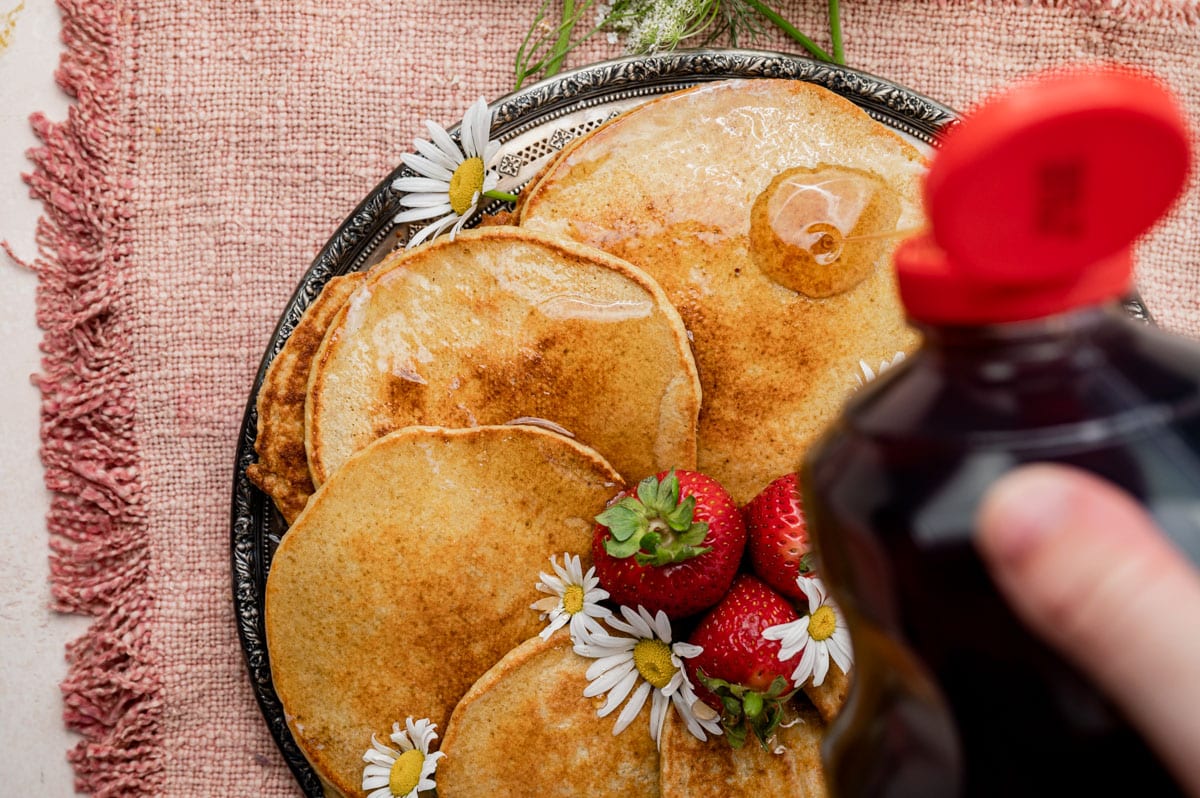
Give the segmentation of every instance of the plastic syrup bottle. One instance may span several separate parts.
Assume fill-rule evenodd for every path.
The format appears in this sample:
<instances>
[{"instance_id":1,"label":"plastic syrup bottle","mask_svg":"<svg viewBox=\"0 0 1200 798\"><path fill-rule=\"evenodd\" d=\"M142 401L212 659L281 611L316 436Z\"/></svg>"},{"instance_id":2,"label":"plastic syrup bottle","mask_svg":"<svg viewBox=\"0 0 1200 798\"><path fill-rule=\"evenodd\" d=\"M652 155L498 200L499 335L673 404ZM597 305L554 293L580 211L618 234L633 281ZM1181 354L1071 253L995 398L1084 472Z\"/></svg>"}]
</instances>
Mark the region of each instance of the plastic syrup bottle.
<instances>
[{"instance_id":1,"label":"plastic syrup bottle","mask_svg":"<svg viewBox=\"0 0 1200 798\"><path fill-rule=\"evenodd\" d=\"M806 511L826 578L845 613L857 657L851 694L824 745L830 791L837 797L890 796L1173 795L1180 790L1142 740L1089 682L1026 631L996 591L973 547L974 519L983 493L999 476L1021 463L1050 460L1088 469L1124 487L1143 502L1181 549L1200 563L1200 346L1130 317L1119 302L1131 288L1131 245L1168 210L1186 182L1190 161L1187 127L1173 97L1153 79L1125 70L1095 68L1043 75L984 105L947 134L924 184L929 231L902 243L894 255L899 287L909 318L924 334L919 351L856 395L802 464Z\"/></svg>"}]
</instances>

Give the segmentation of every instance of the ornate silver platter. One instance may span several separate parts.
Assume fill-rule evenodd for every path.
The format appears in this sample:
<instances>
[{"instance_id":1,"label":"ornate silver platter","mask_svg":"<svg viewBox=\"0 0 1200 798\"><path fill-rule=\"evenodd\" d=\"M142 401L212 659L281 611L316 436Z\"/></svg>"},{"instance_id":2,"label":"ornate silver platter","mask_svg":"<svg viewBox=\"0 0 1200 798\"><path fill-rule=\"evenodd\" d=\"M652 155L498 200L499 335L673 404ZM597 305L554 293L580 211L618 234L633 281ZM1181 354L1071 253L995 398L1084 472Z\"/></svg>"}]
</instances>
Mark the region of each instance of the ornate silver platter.
<instances>
[{"instance_id":1,"label":"ornate silver platter","mask_svg":"<svg viewBox=\"0 0 1200 798\"><path fill-rule=\"evenodd\" d=\"M940 132L957 121L953 110L884 79L855 70L782 53L740 50L699 50L607 61L567 72L497 100L492 105L492 138L501 141L499 189L516 193L562 146L620 113L654 97L704 82L735 78L783 78L816 83L852 101L877 120L925 147L933 147ZM318 779L292 738L272 683L263 622L264 589L271 559L286 528L270 500L246 479L246 467L256 460L254 441L257 429L256 398L268 366L281 349L305 310L333 276L370 267L408 239L409 229L392 221L400 209L400 194L390 187L394 178L415 173L402 165L385 177L337 229L302 278L282 314L253 383L237 443L231 514L232 588L239 630L252 686L270 732L306 795L316 798L324 795ZM1149 319L1139 301L1130 301L1133 314ZM486 213L504 208L499 201L481 210ZM457 126L448 130L457 141Z\"/></svg>"}]
</instances>

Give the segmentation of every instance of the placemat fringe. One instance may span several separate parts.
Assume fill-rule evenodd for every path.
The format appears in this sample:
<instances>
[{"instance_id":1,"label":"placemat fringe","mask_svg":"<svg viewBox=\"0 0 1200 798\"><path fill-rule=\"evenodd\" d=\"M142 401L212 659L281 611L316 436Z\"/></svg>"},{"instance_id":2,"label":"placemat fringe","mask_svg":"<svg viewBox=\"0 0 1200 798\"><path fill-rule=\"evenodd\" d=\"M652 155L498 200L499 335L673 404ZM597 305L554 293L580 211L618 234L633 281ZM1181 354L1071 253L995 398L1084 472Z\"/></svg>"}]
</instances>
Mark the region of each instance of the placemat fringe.
<instances>
[{"instance_id":1,"label":"placemat fringe","mask_svg":"<svg viewBox=\"0 0 1200 798\"><path fill-rule=\"evenodd\" d=\"M149 555L129 362L132 334L128 286L132 153L126 118L136 70L132 60L134 49L121 42L120 31L132 31L127 9L113 0L59 0L66 49L55 78L75 101L63 122L55 124L39 113L30 119L42 145L29 153L35 169L25 179L44 207L37 229L38 257L33 265L38 274L37 320L44 332L42 373L34 379L42 394L41 435L46 487L53 493L47 523L51 539L51 586L55 609L96 616L86 633L67 646L68 674L62 683L65 724L83 738L68 756L76 771L76 789L98 797L153 795L162 785L164 768L159 733L161 681L149 632L155 602L148 589Z\"/></svg>"}]
</instances>

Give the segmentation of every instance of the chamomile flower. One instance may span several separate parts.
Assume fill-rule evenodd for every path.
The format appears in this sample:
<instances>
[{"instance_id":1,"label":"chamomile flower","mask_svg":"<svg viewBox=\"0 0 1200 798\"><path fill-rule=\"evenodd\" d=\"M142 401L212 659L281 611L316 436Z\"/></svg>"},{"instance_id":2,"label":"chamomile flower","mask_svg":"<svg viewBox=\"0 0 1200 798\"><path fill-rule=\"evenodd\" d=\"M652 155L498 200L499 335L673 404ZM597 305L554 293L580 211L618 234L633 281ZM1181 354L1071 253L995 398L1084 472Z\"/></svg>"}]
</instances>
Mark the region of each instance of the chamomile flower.
<instances>
[{"instance_id":1,"label":"chamomile flower","mask_svg":"<svg viewBox=\"0 0 1200 798\"><path fill-rule=\"evenodd\" d=\"M611 611L599 603L609 597L609 593L601 588L593 565L584 575L579 556L564 554L564 563L561 567L554 556L550 561L555 574L539 573L540 581L535 585L538 590L551 595L532 604L530 608L540 612L543 620L549 619L549 624L539 635L544 639L569 623L572 640L577 643L585 642L591 635L605 633L598 620L611 617Z\"/></svg>"},{"instance_id":2,"label":"chamomile flower","mask_svg":"<svg viewBox=\"0 0 1200 798\"><path fill-rule=\"evenodd\" d=\"M467 111L461 125L461 149L442 127L431 121L425 122L432 141L418 140L413 142L418 154L408 153L402 155L402 161L420 176L396 178L392 183L393 190L406 193L399 200L406 209L394 217L396 223L433 220L409 239L407 247L412 247L449 229L453 238L477 208L481 197L486 196L512 201L516 196L496 191L499 174L488 168L500 149L499 141L490 140L490 113L484 98L479 98Z\"/></svg>"},{"instance_id":3,"label":"chamomile flower","mask_svg":"<svg viewBox=\"0 0 1200 798\"><path fill-rule=\"evenodd\" d=\"M897 365L905 359L905 353L902 351L898 351L891 360L884 359L881 363L877 372L864 360L859 361L859 371L855 376L858 387L862 387L876 378L878 374L881 374L889 368Z\"/></svg>"},{"instance_id":4,"label":"chamomile flower","mask_svg":"<svg viewBox=\"0 0 1200 798\"><path fill-rule=\"evenodd\" d=\"M683 660L698 655L703 648L680 641L673 643L670 621L662 610L653 616L642 606L635 610L622 605L621 611L624 621L614 615L607 623L614 629L629 636L616 636L605 633L592 636L588 642L574 645L575 653L597 660L588 669L586 675L589 682L583 693L588 698L606 694L607 698L597 715L604 718L625 702L613 729L614 736L623 732L636 717L649 697L651 701L650 733L657 745L669 709L673 706L684 722L689 732L702 741L707 739L706 734L721 735L719 715L698 699L684 668Z\"/></svg>"},{"instance_id":5,"label":"chamomile flower","mask_svg":"<svg viewBox=\"0 0 1200 798\"><path fill-rule=\"evenodd\" d=\"M390 739L400 750L394 749L380 742L372 734L372 748L367 750L362 759L367 764L363 772L362 789L369 792L367 798L416 798L418 792L435 789L436 784L433 778L438 760L445 755L441 751L430 753L429 747L437 737L436 726L427 719L414 720L410 716L406 721L406 729L401 729L399 723L394 723Z\"/></svg>"},{"instance_id":6,"label":"chamomile flower","mask_svg":"<svg viewBox=\"0 0 1200 798\"><path fill-rule=\"evenodd\" d=\"M821 686L828 672L830 657L844 673L848 673L853 663L852 649L845 621L841 612L828 596L822 581L816 577L798 576L797 583L809 600L809 614L789 623L772 626L763 631L764 638L782 643L778 655L779 661L787 661L803 650L801 658L791 677L794 684L800 686L811 677L814 686Z\"/></svg>"}]
</instances>

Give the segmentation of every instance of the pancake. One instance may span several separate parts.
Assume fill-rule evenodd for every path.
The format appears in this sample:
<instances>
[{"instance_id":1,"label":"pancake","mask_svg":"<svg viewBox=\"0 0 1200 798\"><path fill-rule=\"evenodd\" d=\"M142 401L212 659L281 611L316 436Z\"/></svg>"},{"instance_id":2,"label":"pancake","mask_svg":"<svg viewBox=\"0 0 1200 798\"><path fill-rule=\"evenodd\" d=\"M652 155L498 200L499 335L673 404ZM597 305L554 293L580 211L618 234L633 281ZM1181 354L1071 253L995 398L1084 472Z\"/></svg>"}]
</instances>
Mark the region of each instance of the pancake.
<instances>
[{"instance_id":1,"label":"pancake","mask_svg":"<svg viewBox=\"0 0 1200 798\"><path fill-rule=\"evenodd\" d=\"M441 732L463 693L507 652L542 629L537 613L529 609L539 571L545 569L551 556L572 552L590 564L591 519L624 483L599 454L559 434L527 426L488 426L465 430L409 428L384 436L354 456L316 492L284 537L271 563L265 597L265 625L273 682L295 741L322 779L344 795L360 795L363 752L370 746L372 733L385 740L393 722L410 717L431 719Z\"/></svg>"},{"instance_id":2,"label":"pancake","mask_svg":"<svg viewBox=\"0 0 1200 798\"><path fill-rule=\"evenodd\" d=\"M699 382L683 323L659 287L640 270L601 251L574 242L508 226L489 226L395 254L373 269L368 280L336 317L315 359L306 408L307 455L315 484L320 484L354 452L393 429L420 424L467 427L524 420L562 432L597 450L630 481L669 467L694 468L700 396Z\"/></svg>"},{"instance_id":3,"label":"pancake","mask_svg":"<svg viewBox=\"0 0 1200 798\"><path fill-rule=\"evenodd\" d=\"M658 753L648 730L650 701L622 734L612 735L614 716L599 718L595 713L604 698L588 699L581 694L588 683L585 674L592 661L575 654L567 630L562 628L547 640L536 637L518 646L474 684L455 710L440 748L447 756L440 761L437 779L439 794L456 798L491 796L587 796L594 798L658 795Z\"/></svg>"},{"instance_id":4,"label":"pancake","mask_svg":"<svg viewBox=\"0 0 1200 798\"><path fill-rule=\"evenodd\" d=\"M732 749L722 736L703 742L693 737L676 717L669 718L663 732L660 762L660 784L663 798L727 798L769 796L796 798L814 798L827 795L820 757L820 746L825 727L816 711L802 702L793 702L788 715L773 737L770 751L765 751L751 734L741 749Z\"/></svg>"},{"instance_id":5,"label":"pancake","mask_svg":"<svg viewBox=\"0 0 1200 798\"><path fill-rule=\"evenodd\" d=\"M270 497L287 523L292 523L302 510L315 488L310 477L304 441L304 411L311 364L325 334L337 312L365 277L363 273L356 272L332 278L308 307L268 369L256 400L258 420L255 448L259 460L246 468L247 477Z\"/></svg>"},{"instance_id":6,"label":"pancake","mask_svg":"<svg viewBox=\"0 0 1200 798\"><path fill-rule=\"evenodd\" d=\"M743 504L774 478L796 468L807 448L838 413L855 384L860 360L873 365L916 347L917 335L905 322L888 259L900 235L924 224L918 193L926 162L918 149L835 93L801 81L764 79L714 83L664 96L625 113L568 147L521 197L518 222L525 228L566 236L603 249L644 269L662 286L690 330L704 398L700 419L698 467L720 481Z\"/></svg>"}]
</instances>

